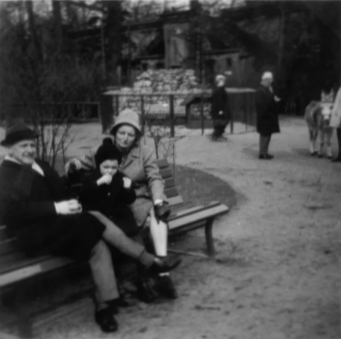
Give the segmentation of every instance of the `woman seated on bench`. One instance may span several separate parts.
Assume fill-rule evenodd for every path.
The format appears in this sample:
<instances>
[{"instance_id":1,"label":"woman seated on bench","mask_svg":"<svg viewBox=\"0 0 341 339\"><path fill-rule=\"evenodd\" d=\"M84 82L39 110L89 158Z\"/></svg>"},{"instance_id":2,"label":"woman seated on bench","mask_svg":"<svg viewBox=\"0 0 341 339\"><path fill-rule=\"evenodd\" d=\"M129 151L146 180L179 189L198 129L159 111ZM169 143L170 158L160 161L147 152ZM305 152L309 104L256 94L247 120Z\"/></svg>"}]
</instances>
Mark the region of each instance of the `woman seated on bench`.
<instances>
[{"instance_id":1,"label":"woman seated on bench","mask_svg":"<svg viewBox=\"0 0 341 339\"><path fill-rule=\"evenodd\" d=\"M46 254L66 257L81 261L88 261L90 266L96 290L95 295L96 309L94 318L104 332L115 332L118 326L114 316L120 303L109 245L139 262L149 274L158 274L169 271L178 265L179 261L171 263L148 253L142 245L130 239L111 221L99 212L82 212L82 205L65 190L64 183L58 175L48 164L35 159L36 152L35 133L22 122L17 122L6 130L6 137L0 144L8 148L8 153L0 167L0 222L6 225L10 236L17 237L19 245L24 251L33 256Z\"/></svg>"},{"instance_id":2,"label":"woman seated on bench","mask_svg":"<svg viewBox=\"0 0 341 339\"><path fill-rule=\"evenodd\" d=\"M132 179L133 187L136 194L136 200L130 207L134 215L136 221L141 230L145 224L147 217L150 216L150 232L156 255L161 258L167 258L168 234L167 216L171 213L164 192L164 188L163 181L156 163L156 158L154 149L143 144L140 139L141 135L141 127L138 114L130 109L124 109L118 116L110 132L114 140L114 144L122 155L122 159L119 169L123 174ZM90 153L78 159L71 160L66 166L66 172L70 174L78 169L91 170L95 168L94 152L92 149ZM159 275L156 284L157 290L161 295L174 300L177 296L175 288L168 272ZM152 301L155 297L155 293L150 287L147 281L142 281L141 285L144 301Z\"/></svg>"}]
</instances>

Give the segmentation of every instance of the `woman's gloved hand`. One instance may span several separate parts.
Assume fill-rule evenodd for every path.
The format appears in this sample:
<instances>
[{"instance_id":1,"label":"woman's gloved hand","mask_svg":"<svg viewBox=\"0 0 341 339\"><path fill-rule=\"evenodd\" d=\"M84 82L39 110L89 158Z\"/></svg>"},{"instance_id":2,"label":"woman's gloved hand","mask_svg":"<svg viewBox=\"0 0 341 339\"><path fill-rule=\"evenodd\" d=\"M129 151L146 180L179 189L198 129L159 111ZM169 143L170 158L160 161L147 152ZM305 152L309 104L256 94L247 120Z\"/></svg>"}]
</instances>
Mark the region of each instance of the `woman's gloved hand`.
<instances>
[{"instance_id":1,"label":"woman's gloved hand","mask_svg":"<svg viewBox=\"0 0 341 339\"><path fill-rule=\"evenodd\" d=\"M163 202L154 205L155 216L158 223L160 220L166 223L169 216L171 212L170 208L167 202L161 201Z\"/></svg>"}]
</instances>

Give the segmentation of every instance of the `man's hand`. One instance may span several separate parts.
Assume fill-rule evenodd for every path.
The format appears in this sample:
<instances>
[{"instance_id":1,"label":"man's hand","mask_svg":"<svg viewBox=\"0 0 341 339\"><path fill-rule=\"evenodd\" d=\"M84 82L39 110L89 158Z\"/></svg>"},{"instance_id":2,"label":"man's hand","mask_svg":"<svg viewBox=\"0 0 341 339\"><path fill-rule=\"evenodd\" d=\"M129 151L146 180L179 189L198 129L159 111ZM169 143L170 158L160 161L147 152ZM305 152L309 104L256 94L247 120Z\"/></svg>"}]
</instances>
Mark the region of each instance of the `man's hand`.
<instances>
[{"instance_id":1,"label":"man's hand","mask_svg":"<svg viewBox=\"0 0 341 339\"><path fill-rule=\"evenodd\" d=\"M56 203L55 202L55 207L58 215L59 214L64 215L80 213L82 211L82 207L80 203L77 200L73 199L72 200L64 201Z\"/></svg>"},{"instance_id":2,"label":"man's hand","mask_svg":"<svg viewBox=\"0 0 341 339\"><path fill-rule=\"evenodd\" d=\"M168 203L167 203L163 201L161 204L158 204L154 205L155 216L158 223L160 222L160 220L166 223L167 223L167 220L171 212Z\"/></svg>"},{"instance_id":3,"label":"man's hand","mask_svg":"<svg viewBox=\"0 0 341 339\"><path fill-rule=\"evenodd\" d=\"M66 163L65 168L65 172L67 173L71 173L75 171L76 170L80 170L82 166L80 161L77 159L73 159Z\"/></svg>"},{"instance_id":4,"label":"man's hand","mask_svg":"<svg viewBox=\"0 0 341 339\"><path fill-rule=\"evenodd\" d=\"M97 185L99 186L105 184L109 185L110 184L112 180L112 176L109 174L104 174L101 178L97 180Z\"/></svg>"},{"instance_id":5,"label":"man's hand","mask_svg":"<svg viewBox=\"0 0 341 339\"><path fill-rule=\"evenodd\" d=\"M131 179L127 177L123 177L123 184L124 188L129 189L130 189L132 185L132 181Z\"/></svg>"}]
</instances>

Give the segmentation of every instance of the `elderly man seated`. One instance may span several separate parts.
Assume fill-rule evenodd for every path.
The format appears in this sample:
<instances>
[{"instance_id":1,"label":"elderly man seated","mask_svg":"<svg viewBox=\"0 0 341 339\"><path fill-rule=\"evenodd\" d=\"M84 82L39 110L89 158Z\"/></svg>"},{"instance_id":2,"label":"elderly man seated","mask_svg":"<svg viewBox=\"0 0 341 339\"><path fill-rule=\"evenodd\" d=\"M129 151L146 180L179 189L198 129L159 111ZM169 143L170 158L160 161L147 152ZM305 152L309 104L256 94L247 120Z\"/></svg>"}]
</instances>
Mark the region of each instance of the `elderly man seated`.
<instances>
[{"instance_id":1,"label":"elderly man seated","mask_svg":"<svg viewBox=\"0 0 341 339\"><path fill-rule=\"evenodd\" d=\"M126 237L124 233L109 220L99 212L82 212L82 205L66 190L63 182L56 172L47 164L35 159L36 153L36 134L22 122L16 122L6 130L6 137L0 144L8 148L8 153L0 167L0 220L2 224L6 224L10 235L17 237L19 245L27 254L32 256L46 254L69 257L76 260L89 262L95 286L95 301L96 305L95 320L104 332L115 332L118 326L113 314L117 313L117 307L121 305L109 247L112 246L121 252L135 259L139 264L145 268L147 274L159 274L174 269L180 261L171 262L167 259L160 259L146 252L143 246Z\"/></svg>"}]
</instances>

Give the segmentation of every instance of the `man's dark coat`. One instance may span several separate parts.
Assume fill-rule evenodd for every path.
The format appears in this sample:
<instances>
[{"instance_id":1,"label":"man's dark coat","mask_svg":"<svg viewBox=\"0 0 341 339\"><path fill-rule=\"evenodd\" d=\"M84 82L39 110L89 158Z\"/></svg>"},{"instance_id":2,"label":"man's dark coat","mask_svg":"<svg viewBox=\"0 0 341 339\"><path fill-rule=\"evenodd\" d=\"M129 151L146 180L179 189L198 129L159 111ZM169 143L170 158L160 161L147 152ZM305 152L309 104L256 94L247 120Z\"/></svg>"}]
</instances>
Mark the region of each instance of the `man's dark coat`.
<instances>
[{"instance_id":1,"label":"man's dark coat","mask_svg":"<svg viewBox=\"0 0 341 339\"><path fill-rule=\"evenodd\" d=\"M38 161L37 162L44 172L44 177L30 167L32 166L21 165L9 160L4 160L0 167L0 218L1 224L6 224L9 235L17 237L20 245L29 255L51 254L69 257L74 259L87 260L90 256L92 249L101 238L105 227L94 217L87 213L81 213L69 215L57 215L54 203L72 198L65 188L64 182L48 164Z\"/></svg>"},{"instance_id":2,"label":"man's dark coat","mask_svg":"<svg viewBox=\"0 0 341 339\"><path fill-rule=\"evenodd\" d=\"M280 133L277 111L276 113L276 104L274 99L274 95L268 87L261 85L256 93L256 101L257 123L257 132L262 135L266 136L270 135L274 133Z\"/></svg>"},{"instance_id":3,"label":"man's dark coat","mask_svg":"<svg viewBox=\"0 0 341 339\"><path fill-rule=\"evenodd\" d=\"M226 92L225 87L218 87L213 91L212 96L211 116L213 120L223 119L228 125L230 118L230 112L229 108L228 95ZM222 110L223 114L219 114Z\"/></svg>"}]
</instances>

